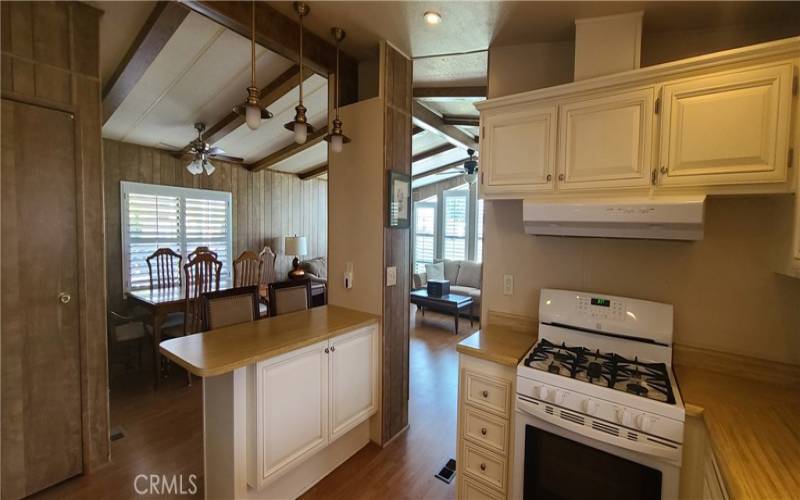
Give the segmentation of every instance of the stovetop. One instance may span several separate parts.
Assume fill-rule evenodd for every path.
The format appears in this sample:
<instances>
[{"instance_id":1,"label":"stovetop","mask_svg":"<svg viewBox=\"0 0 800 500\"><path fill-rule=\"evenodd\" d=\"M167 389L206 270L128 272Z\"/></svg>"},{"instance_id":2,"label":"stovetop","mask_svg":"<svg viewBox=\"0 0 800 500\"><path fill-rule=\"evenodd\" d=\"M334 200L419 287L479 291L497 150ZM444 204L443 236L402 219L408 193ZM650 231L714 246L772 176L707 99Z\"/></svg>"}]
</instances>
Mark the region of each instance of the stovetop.
<instances>
[{"instance_id":1,"label":"stovetop","mask_svg":"<svg viewBox=\"0 0 800 500\"><path fill-rule=\"evenodd\" d=\"M610 388L645 398L670 404L676 404L666 364L640 361L635 357L631 359L612 353L595 351L579 346L569 346L564 343L557 345L545 339L541 339L523 362L525 366L535 369L571 378L595 385Z\"/></svg>"}]
</instances>

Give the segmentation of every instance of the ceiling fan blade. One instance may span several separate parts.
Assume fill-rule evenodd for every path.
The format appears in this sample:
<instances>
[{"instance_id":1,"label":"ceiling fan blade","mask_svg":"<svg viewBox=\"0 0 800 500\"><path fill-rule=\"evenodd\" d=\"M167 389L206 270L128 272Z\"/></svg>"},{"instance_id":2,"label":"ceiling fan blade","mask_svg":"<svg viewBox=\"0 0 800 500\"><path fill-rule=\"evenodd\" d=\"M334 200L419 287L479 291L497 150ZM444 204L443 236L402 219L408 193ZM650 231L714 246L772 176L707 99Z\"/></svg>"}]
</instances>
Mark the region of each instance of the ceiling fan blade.
<instances>
[{"instance_id":1,"label":"ceiling fan blade","mask_svg":"<svg viewBox=\"0 0 800 500\"><path fill-rule=\"evenodd\" d=\"M225 152L222 148L218 147L211 147L208 151L209 156L210 155L225 155Z\"/></svg>"},{"instance_id":2,"label":"ceiling fan blade","mask_svg":"<svg viewBox=\"0 0 800 500\"><path fill-rule=\"evenodd\" d=\"M218 154L211 154L212 157L219 160L238 163L243 163L244 159L243 158L226 155Z\"/></svg>"}]
</instances>

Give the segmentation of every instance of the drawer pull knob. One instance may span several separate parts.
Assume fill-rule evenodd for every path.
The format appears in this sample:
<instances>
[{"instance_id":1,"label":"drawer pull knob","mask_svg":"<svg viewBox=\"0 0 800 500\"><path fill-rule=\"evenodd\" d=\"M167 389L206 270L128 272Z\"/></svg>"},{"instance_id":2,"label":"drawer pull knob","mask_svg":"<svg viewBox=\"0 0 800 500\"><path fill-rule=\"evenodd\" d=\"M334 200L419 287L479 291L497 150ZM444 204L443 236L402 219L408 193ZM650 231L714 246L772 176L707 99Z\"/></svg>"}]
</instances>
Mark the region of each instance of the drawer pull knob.
<instances>
[{"instance_id":1,"label":"drawer pull knob","mask_svg":"<svg viewBox=\"0 0 800 500\"><path fill-rule=\"evenodd\" d=\"M483 436L486 436L488 431L487 432L487 428L483 427L480 431Z\"/></svg>"},{"instance_id":2,"label":"drawer pull knob","mask_svg":"<svg viewBox=\"0 0 800 500\"><path fill-rule=\"evenodd\" d=\"M481 471L485 471L486 469L486 465L485 463L481 463L480 466Z\"/></svg>"},{"instance_id":3,"label":"drawer pull knob","mask_svg":"<svg viewBox=\"0 0 800 500\"><path fill-rule=\"evenodd\" d=\"M489 394L487 390L483 390L482 392L482 396L485 398L487 398Z\"/></svg>"}]
</instances>

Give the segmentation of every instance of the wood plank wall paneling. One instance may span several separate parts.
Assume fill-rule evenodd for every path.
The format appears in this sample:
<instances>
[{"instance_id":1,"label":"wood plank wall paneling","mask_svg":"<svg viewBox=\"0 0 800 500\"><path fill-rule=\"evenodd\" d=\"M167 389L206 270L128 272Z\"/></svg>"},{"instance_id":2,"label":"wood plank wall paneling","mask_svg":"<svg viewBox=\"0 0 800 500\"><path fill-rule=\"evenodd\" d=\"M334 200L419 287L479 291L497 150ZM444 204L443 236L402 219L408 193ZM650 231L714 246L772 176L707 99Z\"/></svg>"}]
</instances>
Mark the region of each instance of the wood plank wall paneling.
<instances>
[{"instance_id":1,"label":"wood plank wall paneling","mask_svg":"<svg viewBox=\"0 0 800 500\"><path fill-rule=\"evenodd\" d=\"M77 122L76 135L79 250L78 273L80 284L80 342L84 469L90 471L109 460L109 439L106 326L106 299L104 283L103 166L102 160L99 62L99 20L102 12L86 4L77 2L1 2L0 15L2 38L2 72L1 85L3 98L72 112Z\"/></svg>"},{"instance_id":2,"label":"wood plank wall paneling","mask_svg":"<svg viewBox=\"0 0 800 500\"><path fill-rule=\"evenodd\" d=\"M383 410L382 436L384 444L408 427L409 340L410 242L410 229L391 229L385 226L384 233L384 267L396 266L397 282L395 286L384 286L383 349ZM388 171L392 170L411 175L411 141L412 61L388 44L383 42L382 47L382 75L384 103L384 189L386 194ZM389 219L384 207L384 221Z\"/></svg>"},{"instance_id":3,"label":"wood plank wall paneling","mask_svg":"<svg viewBox=\"0 0 800 500\"><path fill-rule=\"evenodd\" d=\"M217 169L212 176L193 176L185 170L186 161L178 160L163 150L105 139L103 143L106 171L105 177L107 256L107 283L109 307L115 310L123 308L122 284L120 181L129 181L183 187L188 187L228 191L232 193L233 237L233 249L235 257L247 249L258 251L266 244L271 245L277 254L276 265L277 276L284 278L290 269L293 256L284 256L279 241L280 237L296 234L308 237L309 254L306 258L327 255L327 180L316 179L303 181L294 175L266 170L251 172L237 164L219 161L214 162Z\"/></svg>"}]
</instances>

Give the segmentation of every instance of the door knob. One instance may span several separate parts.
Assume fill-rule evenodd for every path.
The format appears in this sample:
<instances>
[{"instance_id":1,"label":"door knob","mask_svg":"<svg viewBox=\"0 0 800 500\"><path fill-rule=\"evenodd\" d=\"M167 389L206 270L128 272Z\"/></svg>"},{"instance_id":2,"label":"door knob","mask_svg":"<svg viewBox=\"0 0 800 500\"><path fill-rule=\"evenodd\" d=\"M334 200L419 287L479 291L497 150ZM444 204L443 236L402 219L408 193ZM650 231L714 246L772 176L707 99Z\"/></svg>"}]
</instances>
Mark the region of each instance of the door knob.
<instances>
[{"instance_id":1,"label":"door knob","mask_svg":"<svg viewBox=\"0 0 800 500\"><path fill-rule=\"evenodd\" d=\"M481 471L485 471L487 467L485 463L481 463L480 466Z\"/></svg>"},{"instance_id":2,"label":"door knob","mask_svg":"<svg viewBox=\"0 0 800 500\"><path fill-rule=\"evenodd\" d=\"M661 166L660 169L661 174L667 174L668 172L668 170L666 166Z\"/></svg>"},{"instance_id":3,"label":"door knob","mask_svg":"<svg viewBox=\"0 0 800 500\"><path fill-rule=\"evenodd\" d=\"M548 182L552 180L552 176L551 174L547 174L546 178L546 182L547 180Z\"/></svg>"},{"instance_id":4,"label":"door knob","mask_svg":"<svg viewBox=\"0 0 800 500\"><path fill-rule=\"evenodd\" d=\"M481 393L484 398L487 398L489 394L487 390L483 390L482 393Z\"/></svg>"},{"instance_id":5,"label":"door knob","mask_svg":"<svg viewBox=\"0 0 800 500\"><path fill-rule=\"evenodd\" d=\"M71 296L70 294L65 292L61 292L58 296L59 301L63 304L68 304L71 300Z\"/></svg>"},{"instance_id":6,"label":"door knob","mask_svg":"<svg viewBox=\"0 0 800 500\"><path fill-rule=\"evenodd\" d=\"M335 346L331 346L330 349L331 352L334 352L335 350Z\"/></svg>"},{"instance_id":7,"label":"door knob","mask_svg":"<svg viewBox=\"0 0 800 500\"><path fill-rule=\"evenodd\" d=\"M485 436L486 435L488 431L487 432L487 428L483 427L480 431L483 436Z\"/></svg>"},{"instance_id":8,"label":"door knob","mask_svg":"<svg viewBox=\"0 0 800 500\"><path fill-rule=\"evenodd\" d=\"M562 173L558 175L558 180L560 181L564 181L565 179L565 175Z\"/></svg>"}]
</instances>

